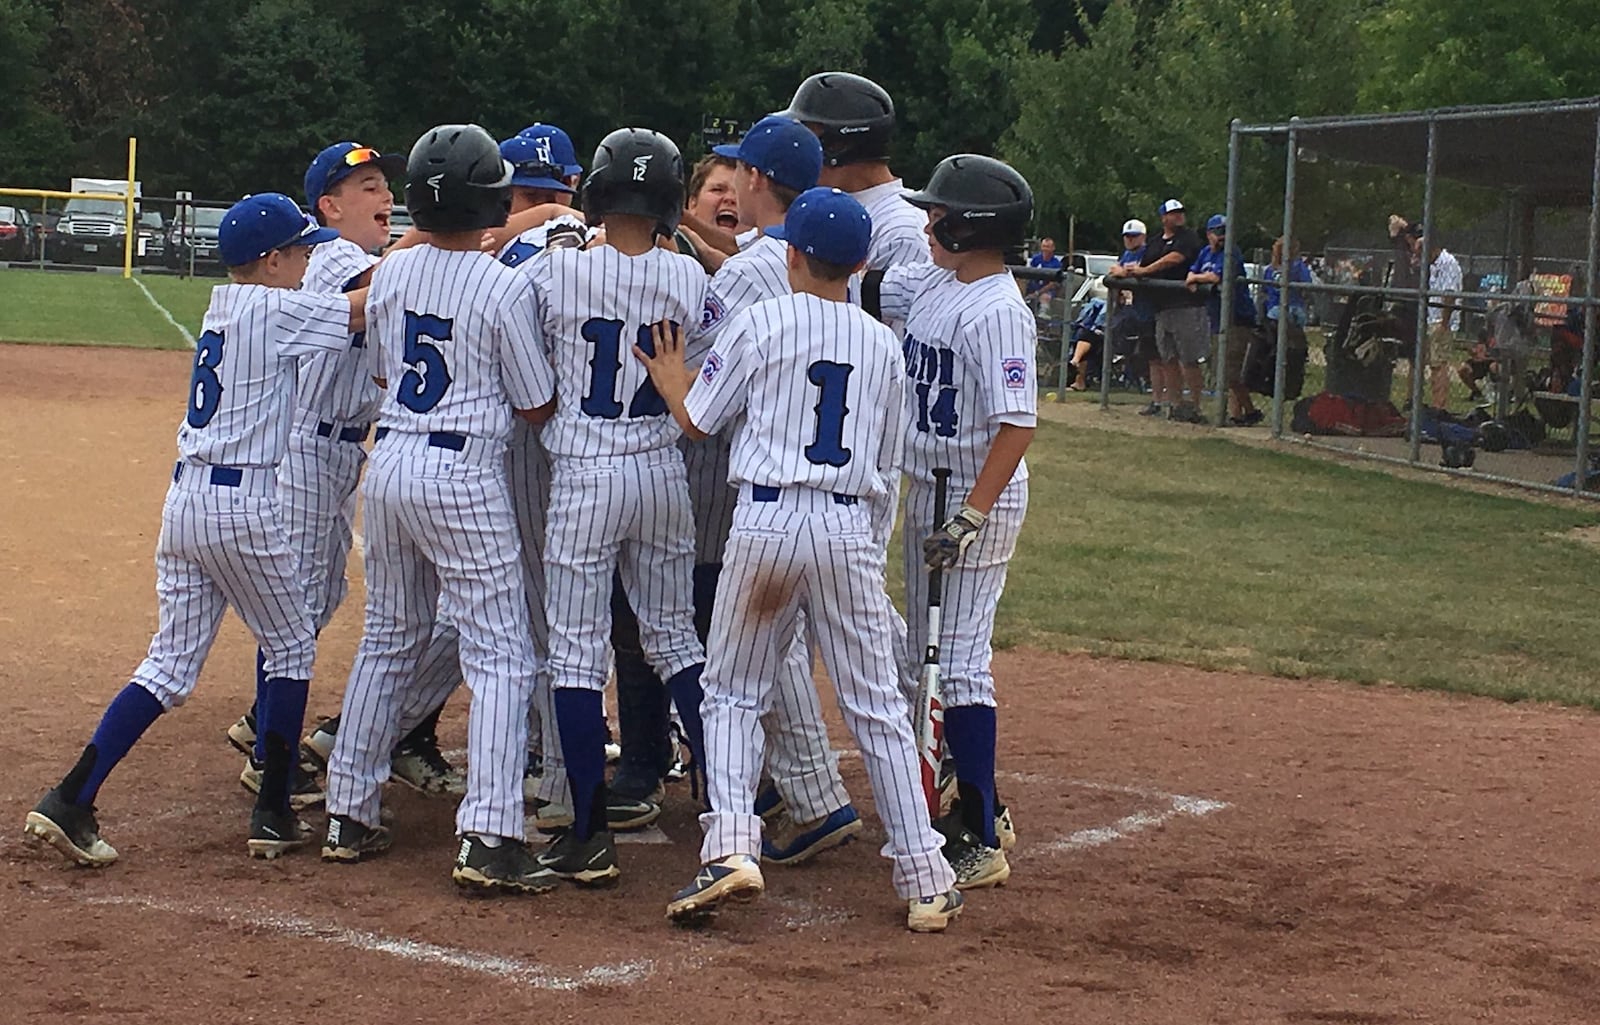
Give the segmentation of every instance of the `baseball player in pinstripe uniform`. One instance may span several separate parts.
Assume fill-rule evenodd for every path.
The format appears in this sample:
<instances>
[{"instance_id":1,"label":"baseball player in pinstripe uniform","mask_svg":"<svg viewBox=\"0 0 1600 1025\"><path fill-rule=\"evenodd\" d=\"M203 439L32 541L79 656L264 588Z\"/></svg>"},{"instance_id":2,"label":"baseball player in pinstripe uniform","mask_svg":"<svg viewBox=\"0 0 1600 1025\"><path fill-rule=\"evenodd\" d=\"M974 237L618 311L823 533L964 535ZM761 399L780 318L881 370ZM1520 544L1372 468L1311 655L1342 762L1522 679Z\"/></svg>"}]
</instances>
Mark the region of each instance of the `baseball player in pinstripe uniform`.
<instances>
[{"instance_id":1,"label":"baseball player in pinstripe uniform","mask_svg":"<svg viewBox=\"0 0 1600 1025\"><path fill-rule=\"evenodd\" d=\"M753 897L765 889L757 856L761 821L752 811L761 759L761 712L801 613L834 683L845 721L859 744L889 837L894 886L907 905L907 926L917 931L941 931L961 911L962 899L925 813L907 706L898 686L892 606L884 589L885 550L864 497L884 493L899 455L905 374L893 334L848 301L848 278L864 264L871 221L859 203L837 190L816 188L794 200L782 225L765 233L788 243L786 260L793 293L754 304L730 319L695 376L684 365L679 331L656 329L654 350L636 350L686 434L695 438L737 423L730 471L741 492L713 615L703 706L711 810L701 818L706 831L700 873L668 903L668 918L686 923L702 919L727 900Z\"/></svg>"},{"instance_id":2,"label":"baseball player in pinstripe uniform","mask_svg":"<svg viewBox=\"0 0 1600 1025\"><path fill-rule=\"evenodd\" d=\"M926 211L933 262L892 268L882 278L875 304L872 278L865 287L867 306L878 305L884 318L905 320L904 354L911 385L906 398L906 471L910 485L905 501L904 555L908 610L926 607L929 565L945 568L941 652L945 739L956 764L958 800L941 825L959 888L1001 885L1011 874L1003 848L1014 842L1009 814L994 792L996 719L991 647L995 610L1027 508L1028 471L1023 456L1035 432L1035 322L1004 263L1005 251L1020 246L1033 209L1029 184L1010 166L987 156L964 154L947 158L936 167L926 188L906 198ZM934 468L949 467L951 495L964 496L960 509L928 535L916 528L933 520ZM908 652L921 652L926 644L926 618L912 614ZM915 689L909 671L904 686Z\"/></svg>"},{"instance_id":3,"label":"baseball player in pinstripe uniform","mask_svg":"<svg viewBox=\"0 0 1600 1025\"><path fill-rule=\"evenodd\" d=\"M541 427L519 417L513 420L506 456L507 482L516 516L534 652L543 668L548 656L548 632L545 611L544 534L550 475L549 457L540 438ZM580 170L569 137L557 126L536 123L498 145L502 158L511 165L510 216L547 204L570 201ZM462 680L458 632L452 624L438 623L401 714L401 729L411 729L411 723L437 721L438 711ZM551 245L564 246L587 239L587 226L577 217L563 215L514 234L497 252L500 263L527 271L529 262ZM535 753L558 749L548 683L542 681L534 693L529 722L530 757L524 797L537 801L534 782ZM444 792L454 789L457 774L448 769L429 777L425 792ZM398 751L394 771L400 776L402 763Z\"/></svg>"},{"instance_id":4,"label":"baseball player in pinstripe uniform","mask_svg":"<svg viewBox=\"0 0 1600 1025\"><path fill-rule=\"evenodd\" d=\"M302 368L288 450L278 470L280 503L289 542L299 564L316 630L320 633L349 592L344 569L351 545L356 489L366 454L362 446L376 417L381 394L368 375L363 333L356 333L345 352L312 356ZM387 180L403 171L404 158L383 154L354 142L339 142L320 151L305 173L306 201L317 222L339 233L339 238L315 247L301 288L311 292L337 294L365 287L378 258L372 254L387 244L392 195ZM228 729L229 739L249 756L240 780L249 789L259 789L260 766L254 708ZM298 772L291 799L297 808L319 802L322 795L311 775ZM258 675L264 653L258 653Z\"/></svg>"},{"instance_id":5,"label":"baseball player in pinstripe uniform","mask_svg":"<svg viewBox=\"0 0 1600 1025\"><path fill-rule=\"evenodd\" d=\"M452 876L459 886L490 891L539 891L555 885L524 844L522 777L527 755L527 713L537 673L515 519L506 485L505 449L514 413L537 422L549 416L554 385L539 333L537 300L527 279L479 250L482 231L507 219L511 172L490 135L476 125L444 125L419 138L408 159L406 201L429 242L391 255L374 274L366 310L373 375L386 385L378 435L365 485L367 606L365 630L344 698L342 721L328 771L328 829L322 852L325 860L354 861L387 848L390 838L379 822L380 793L402 706L437 620L453 623L460 633L460 658L472 699L469 716L467 789L455 816L460 845Z\"/></svg>"},{"instance_id":6,"label":"baseball player in pinstripe uniform","mask_svg":"<svg viewBox=\"0 0 1600 1025\"><path fill-rule=\"evenodd\" d=\"M588 250L560 250L528 264L540 295L545 331L557 380L558 410L542 435L554 463L545 549L554 705L571 798L572 824L538 860L560 876L588 886L609 882L619 875L604 780L606 631L614 571L619 571L640 625L644 651L676 700L698 763L698 717L703 650L694 628L691 597L694 533L677 430L644 370L628 353L658 320L697 324L716 315L706 302L706 274L694 259L657 246L658 237L670 238L683 206L683 165L675 144L654 131L626 128L608 134L597 150L581 196L586 219L606 230L606 244Z\"/></svg>"},{"instance_id":7,"label":"baseball player in pinstripe uniform","mask_svg":"<svg viewBox=\"0 0 1600 1025\"><path fill-rule=\"evenodd\" d=\"M810 648L804 643L802 622L771 692L773 707L763 718L772 783L758 794L757 813L767 819L762 845L763 858L778 864L797 864L858 834L862 825L840 778L812 678ZM772 114L753 126L738 146L718 146L714 152L739 163L734 181L741 221L761 229L780 228L795 197L816 185L823 161L822 147L813 132L792 119ZM699 563L720 563L731 525L737 491L728 484L731 435L727 432L685 446L701 544ZM711 289L727 317L762 300L790 294L785 242L763 234L728 259L712 280ZM716 325L691 337L687 354L690 365L698 365L718 334Z\"/></svg>"},{"instance_id":8,"label":"baseball player in pinstripe uniform","mask_svg":"<svg viewBox=\"0 0 1600 1025\"><path fill-rule=\"evenodd\" d=\"M337 234L308 220L289 197L272 193L250 196L228 210L219 229L219 253L233 281L214 289L197 345L187 413L178 433L179 458L166 499L156 556L159 626L144 660L107 710L77 763L26 817L25 828L83 866L103 866L115 861L118 852L100 836L93 803L108 774L161 714L188 699L229 605L237 611L264 650L264 674L256 696L265 766L246 844L252 856L271 858L304 844L310 836L289 807L289 787L314 654L314 623L280 513L277 468L288 444L299 359L310 355L342 353L363 323L361 291L339 296L299 291L312 246L334 240Z\"/></svg>"}]
</instances>

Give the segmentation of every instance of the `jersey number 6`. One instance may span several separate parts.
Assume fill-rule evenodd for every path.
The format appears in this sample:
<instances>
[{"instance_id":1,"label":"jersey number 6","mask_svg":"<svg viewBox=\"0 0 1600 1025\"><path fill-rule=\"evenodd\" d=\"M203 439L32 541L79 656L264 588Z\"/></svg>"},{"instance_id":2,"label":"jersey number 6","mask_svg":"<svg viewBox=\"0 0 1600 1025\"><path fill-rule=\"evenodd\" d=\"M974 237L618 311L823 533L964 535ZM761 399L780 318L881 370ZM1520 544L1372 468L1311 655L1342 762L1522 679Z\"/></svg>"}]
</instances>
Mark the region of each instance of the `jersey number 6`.
<instances>
[{"instance_id":1,"label":"jersey number 6","mask_svg":"<svg viewBox=\"0 0 1600 1025\"><path fill-rule=\"evenodd\" d=\"M604 419L616 419L623 415L623 407L616 395L618 377L622 367L621 339L624 321L613 319L591 318L582 325L581 336L594 347L594 354L589 363L591 370L589 391L581 398L580 407L584 415ZM665 403L647 376L633 395L627 410L628 418L664 416L668 411ZM650 325L641 325L636 332L636 345L648 355L654 355L654 344Z\"/></svg>"},{"instance_id":2,"label":"jersey number 6","mask_svg":"<svg viewBox=\"0 0 1600 1025\"><path fill-rule=\"evenodd\" d=\"M452 382L443 354L438 347L421 339L425 337L434 341L450 341L453 320L405 311L403 361L410 366L399 382L396 399L405 408L416 413L427 413L439 404Z\"/></svg>"}]
</instances>

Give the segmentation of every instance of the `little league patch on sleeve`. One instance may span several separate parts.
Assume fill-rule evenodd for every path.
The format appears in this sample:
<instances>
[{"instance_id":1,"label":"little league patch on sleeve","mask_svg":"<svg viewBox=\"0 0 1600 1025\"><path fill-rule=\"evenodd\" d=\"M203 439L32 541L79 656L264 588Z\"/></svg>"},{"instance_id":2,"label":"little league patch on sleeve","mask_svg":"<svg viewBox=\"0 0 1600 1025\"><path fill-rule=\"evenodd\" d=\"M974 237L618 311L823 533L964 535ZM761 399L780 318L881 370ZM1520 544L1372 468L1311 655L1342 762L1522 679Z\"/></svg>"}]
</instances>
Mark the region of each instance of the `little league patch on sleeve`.
<instances>
[{"instance_id":1,"label":"little league patch on sleeve","mask_svg":"<svg viewBox=\"0 0 1600 1025\"><path fill-rule=\"evenodd\" d=\"M716 351L709 352L704 361L701 372L702 379L709 384L721 370L722 361Z\"/></svg>"},{"instance_id":2,"label":"little league patch on sleeve","mask_svg":"<svg viewBox=\"0 0 1600 1025\"><path fill-rule=\"evenodd\" d=\"M725 306L716 294L708 290L705 296L702 314L702 322L701 327L702 331L707 330L721 321L725 315Z\"/></svg>"},{"instance_id":3,"label":"little league patch on sleeve","mask_svg":"<svg viewBox=\"0 0 1600 1025\"><path fill-rule=\"evenodd\" d=\"M1004 358L1001 363L1006 387L1010 389L1023 389L1027 383L1027 369L1026 360L1022 358Z\"/></svg>"}]
</instances>

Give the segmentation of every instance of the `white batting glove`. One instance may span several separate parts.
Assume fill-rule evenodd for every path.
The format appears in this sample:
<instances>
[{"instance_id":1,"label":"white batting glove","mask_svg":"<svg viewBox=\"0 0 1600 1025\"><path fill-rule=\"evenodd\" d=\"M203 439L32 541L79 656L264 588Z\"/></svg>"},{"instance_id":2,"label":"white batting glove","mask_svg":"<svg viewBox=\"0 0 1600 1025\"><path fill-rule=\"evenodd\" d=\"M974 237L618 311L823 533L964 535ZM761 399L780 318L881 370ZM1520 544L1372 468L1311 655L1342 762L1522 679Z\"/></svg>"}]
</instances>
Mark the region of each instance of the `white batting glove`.
<instances>
[{"instance_id":1,"label":"white batting glove","mask_svg":"<svg viewBox=\"0 0 1600 1025\"><path fill-rule=\"evenodd\" d=\"M925 562L931 569L946 569L953 567L973 541L988 518L987 514L965 504L947 522L923 540L923 551Z\"/></svg>"}]
</instances>

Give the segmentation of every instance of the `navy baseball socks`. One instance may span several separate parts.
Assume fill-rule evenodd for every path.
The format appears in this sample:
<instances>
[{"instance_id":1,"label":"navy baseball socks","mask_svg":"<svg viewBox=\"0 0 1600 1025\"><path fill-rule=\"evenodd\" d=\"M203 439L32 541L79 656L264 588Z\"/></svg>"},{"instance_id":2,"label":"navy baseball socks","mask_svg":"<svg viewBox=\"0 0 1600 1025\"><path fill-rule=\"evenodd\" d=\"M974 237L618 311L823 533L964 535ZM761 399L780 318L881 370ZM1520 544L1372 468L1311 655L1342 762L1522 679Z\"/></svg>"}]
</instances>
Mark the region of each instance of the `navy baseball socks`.
<instances>
[{"instance_id":1,"label":"navy baseball socks","mask_svg":"<svg viewBox=\"0 0 1600 1025\"><path fill-rule=\"evenodd\" d=\"M701 704L704 696L701 681L705 664L699 663L678 672L666 683L678 713L690 751L692 762L690 769L691 794L700 798L705 780L706 766L704 736L701 714Z\"/></svg>"},{"instance_id":2,"label":"navy baseball socks","mask_svg":"<svg viewBox=\"0 0 1600 1025\"><path fill-rule=\"evenodd\" d=\"M260 788L251 818L247 847L251 856L269 860L310 843L312 833L291 809L291 791L298 758L298 739L303 722L309 687L309 681L274 677L261 679L256 699L257 719L256 760L261 766Z\"/></svg>"},{"instance_id":3,"label":"navy baseball socks","mask_svg":"<svg viewBox=\"0 0 1600 1025\"><path fill-rule=\"evenodd\" d=\"M607 789L604 781L606 729L602 692L595 690L561 687L554 690L555 712L572 800L573 826L559 834L537 859L539 866L556 876L586 886L608 885L620 876L614 838L607 824Z\"/></svg>"},{"instance_id":4,"label":"navy baseball socks","mask_svg":"<svg viewBox=\"0 0 1600 1025\"><path fill-rule=\"evenodd\" d=\"M99 789L110 772L165 710L158 700L142 687L131 682L122 689L107 708L90 741L71 770L56 787L48 791L26 818L25 831L48 842L70 860L87 867L102 867L116 861L117 851L99 836L93 805Z\"/></svg>"},{"instance_id":5,"label":"navy baseball socks","mask_svg":"<svg viewBox=\"0 0 1600 1025\"><path fill-rule=\"evenodd\" d=\"M957 706L944 709L944 736L956 764L958 799L952 813L936 823L945 837L943 853L956 874L956 888L963 890L1002 885L1010 878L1010 869L999 834L1003 828L1015 843L1008 813L998 804L995 787L996 712L993 706Z\"/></svg>"}]
</instances>

